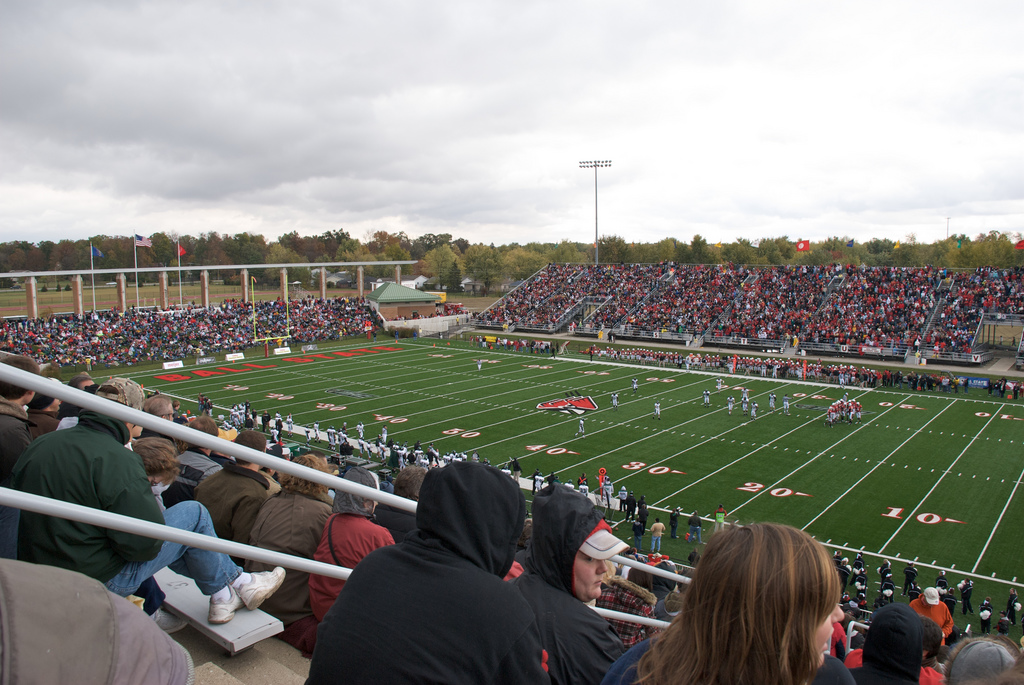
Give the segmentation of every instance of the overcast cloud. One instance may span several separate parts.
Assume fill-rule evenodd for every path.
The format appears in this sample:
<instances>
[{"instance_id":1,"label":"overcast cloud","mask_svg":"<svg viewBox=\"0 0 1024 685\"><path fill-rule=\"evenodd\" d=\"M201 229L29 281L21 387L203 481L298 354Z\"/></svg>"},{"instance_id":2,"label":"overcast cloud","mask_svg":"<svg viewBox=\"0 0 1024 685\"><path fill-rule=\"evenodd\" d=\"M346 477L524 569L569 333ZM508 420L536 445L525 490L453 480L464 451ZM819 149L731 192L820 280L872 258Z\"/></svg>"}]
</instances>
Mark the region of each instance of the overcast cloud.
<instances>
[{"instance_id":1,"label":"overcast cloud","mask_svg":"<svg viewBox=\"0 0 1024 685\"><path fill-rule=\"evenodd\" d=\"M156 232L318 233L342 227L360 239L371 230L449 233L477 242L593 241L594 172L577 168L580 160L611 159L614 166L599 171L600 232L635 241L750 238L907 237L929 242L945 236L947 215L953 232L1024 231L1024 5L1018 2L568 2L248 0L244 2L5 0L0 43L0 240L40 240Z\"/></svg>"}]
</instances>

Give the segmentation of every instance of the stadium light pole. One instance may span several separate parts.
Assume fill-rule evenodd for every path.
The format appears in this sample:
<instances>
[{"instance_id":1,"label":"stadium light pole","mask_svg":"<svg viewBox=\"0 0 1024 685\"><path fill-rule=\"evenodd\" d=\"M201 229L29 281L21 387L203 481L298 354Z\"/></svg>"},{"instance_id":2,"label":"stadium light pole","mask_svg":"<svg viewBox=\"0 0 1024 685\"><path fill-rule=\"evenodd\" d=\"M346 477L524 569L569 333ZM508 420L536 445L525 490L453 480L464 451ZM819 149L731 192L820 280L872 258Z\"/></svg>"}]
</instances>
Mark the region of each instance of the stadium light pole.
<instances>
[{"instance_id":1,"label":"stadium light pole","mask_svg":"<svg viewBox=\"0 0 1024 685\"><path fill-rule=\"evenodd\" d=\"M597 161L583 161L579 162L579 167L585 169L594 168L595 190L595 266L598 265L598 199L597 170L602 167L610 167L612 163L611 160L601 160Z\"/></svg>"}]
</instances>

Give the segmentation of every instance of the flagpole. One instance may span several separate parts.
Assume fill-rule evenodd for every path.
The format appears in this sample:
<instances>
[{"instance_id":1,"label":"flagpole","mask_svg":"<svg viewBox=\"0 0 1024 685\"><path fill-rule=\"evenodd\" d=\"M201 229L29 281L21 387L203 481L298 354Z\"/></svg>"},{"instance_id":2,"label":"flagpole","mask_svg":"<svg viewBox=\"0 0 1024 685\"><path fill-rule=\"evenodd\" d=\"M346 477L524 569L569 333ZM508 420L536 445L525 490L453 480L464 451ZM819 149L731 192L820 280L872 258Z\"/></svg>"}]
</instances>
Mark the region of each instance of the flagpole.
<instances>
[{"instance_id":1,"label":"flagpole","mask_svg":"<svg viewBox=\"0 0 1024 685\"><path fill-rule=\"evenodd\" d=\"M181 255L180 240L177 241L178 267L179 293L179 303L182 308L183 306L182 281L181 262Z\"/></svg>"},{"instance_id":2,"label":"flagpole","mask_svg":"<svg viewBox=\"0 0 1024 685\"><path fill-rule=\"evenodd\" d=\"M90 267L92 286L92 294L93 312L95 315L96 309L95 280L94 267L94 255L93 248L91 240L89 244L90 248Z\"/></svg>"},{"instance_id":3,"label":"flagpole","mask_svg":"<svg viewBox=\"0 0 1024 685\"><path fill-rule=\"evenodd\" d=\"M137 241L136 234L133 234L132 238L134 249L135 270L136 302L136 309L139 310L139 287L138 276Z\"/></svg>"}]
</instances>

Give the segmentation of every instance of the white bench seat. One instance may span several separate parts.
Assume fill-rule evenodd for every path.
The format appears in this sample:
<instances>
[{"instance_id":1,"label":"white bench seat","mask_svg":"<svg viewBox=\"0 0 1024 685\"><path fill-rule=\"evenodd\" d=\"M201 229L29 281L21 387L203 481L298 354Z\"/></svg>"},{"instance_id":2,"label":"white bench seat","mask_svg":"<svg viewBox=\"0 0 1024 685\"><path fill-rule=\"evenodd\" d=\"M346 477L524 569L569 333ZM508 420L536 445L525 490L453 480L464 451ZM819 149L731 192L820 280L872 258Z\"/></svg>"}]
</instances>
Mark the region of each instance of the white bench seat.
<instances>
[{"instance_id":1,"label":"white bench seat","mask_svg":"<svg viewBox=\"0 0 1024 685\"><path fill-rule=\"evenodd\" d=\"M233 619L225 624L211 624L207 621L209 610L209 597L203 594L193 580L165 568L155 574L155 578L166 596L163 607L187 621L198 631L221 646L232 656L265 639L281 633L285 628L280 620L260 610L251 611L243 608L237 611Z\"/></svg>"}]
</instances>

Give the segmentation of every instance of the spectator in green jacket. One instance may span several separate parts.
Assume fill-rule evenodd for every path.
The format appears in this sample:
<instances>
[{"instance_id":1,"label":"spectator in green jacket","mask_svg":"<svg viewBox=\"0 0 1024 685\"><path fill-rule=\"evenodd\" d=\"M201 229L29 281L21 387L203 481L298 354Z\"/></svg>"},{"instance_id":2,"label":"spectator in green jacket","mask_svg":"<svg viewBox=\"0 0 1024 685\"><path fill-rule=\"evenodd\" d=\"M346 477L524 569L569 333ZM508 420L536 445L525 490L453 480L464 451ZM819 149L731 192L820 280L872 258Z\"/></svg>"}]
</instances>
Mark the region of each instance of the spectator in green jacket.
<instances>
[{"instance_id":1,"label":"spectator in green jacket","mask_svg":"<svg viewBox=\"0 0 1024 685\"><path fill-rule=\"evenodd\" d=\"M228 623L240 607L254 609L279 587L284 578L284 569L252 574L243 572L227 555L65 519L24 511L20 519L18 549L20 560L75 570L103 582L110 591L123 597L133 593L141 583L164 567L193 578L203 593L211 596L209 622ZM47 434L32 443L14 468L13 481L15 489L59 500L216 537L208 511L198 502L184 502L161 513L139 455L124 447L142 427L92 411L82 411L76 427ZM140 386L127 378L111 378L98 389L97 395L141 411L144 395Z\"/></svg>"}]
</instances>

